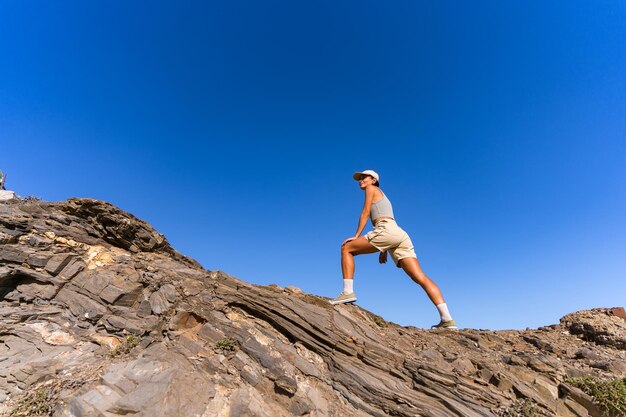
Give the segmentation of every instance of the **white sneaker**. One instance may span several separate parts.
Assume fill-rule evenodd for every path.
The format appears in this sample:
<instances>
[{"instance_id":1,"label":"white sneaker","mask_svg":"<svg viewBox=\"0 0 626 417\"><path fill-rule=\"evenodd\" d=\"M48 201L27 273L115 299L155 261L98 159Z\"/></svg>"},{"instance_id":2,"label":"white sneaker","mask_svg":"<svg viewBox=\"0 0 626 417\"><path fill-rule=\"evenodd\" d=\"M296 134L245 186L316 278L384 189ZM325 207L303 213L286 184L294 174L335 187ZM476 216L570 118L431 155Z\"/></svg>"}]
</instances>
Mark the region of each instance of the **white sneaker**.
<instances>
[{"instance_id":1,"label":"white sneaker","mask_svg":"<svg viewBox=\"0 0 626 417\"><path fill-rule=\"evenodd\" d=\"M354 302L356 301L356 297L354 292L353 292L349 294L345 294L342 292L339 296L330 301L331 304L335 305L347 303Z\"/></svg>"}]
</instances>

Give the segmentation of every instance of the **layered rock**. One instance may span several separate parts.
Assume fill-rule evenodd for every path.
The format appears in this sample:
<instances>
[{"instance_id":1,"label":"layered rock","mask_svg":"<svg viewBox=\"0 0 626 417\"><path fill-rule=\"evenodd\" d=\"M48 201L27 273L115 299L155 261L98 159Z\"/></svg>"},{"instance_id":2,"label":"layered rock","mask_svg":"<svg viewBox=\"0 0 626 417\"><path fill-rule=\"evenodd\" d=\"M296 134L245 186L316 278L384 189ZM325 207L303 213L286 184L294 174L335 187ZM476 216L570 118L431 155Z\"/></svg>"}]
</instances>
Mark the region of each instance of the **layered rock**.
<instances>
[{"instance_id":1,"label":"layered rock","mask_svg":"<svg viewBox=\"0 0 626 417\"><path fill-rule=\"evenodd\" d=\"M326 299L289 287L251 285L220 271L205 271L198 263L176 252L162 235L145 222L107 203L88 199L72 199L64 203L10 201L0 205L0 414L20 405L28 393L43 392L56 416L390 416L501 416L518 398L532 401L543 415L574 416L599 415L591 398L566 382L568 377L589 376L626 377L625 321L604 308L564 316L560 324L527 331L488 331L484 330L432 331L397 326L355 305L331 306Z\"/></svg>"}]
</instances>

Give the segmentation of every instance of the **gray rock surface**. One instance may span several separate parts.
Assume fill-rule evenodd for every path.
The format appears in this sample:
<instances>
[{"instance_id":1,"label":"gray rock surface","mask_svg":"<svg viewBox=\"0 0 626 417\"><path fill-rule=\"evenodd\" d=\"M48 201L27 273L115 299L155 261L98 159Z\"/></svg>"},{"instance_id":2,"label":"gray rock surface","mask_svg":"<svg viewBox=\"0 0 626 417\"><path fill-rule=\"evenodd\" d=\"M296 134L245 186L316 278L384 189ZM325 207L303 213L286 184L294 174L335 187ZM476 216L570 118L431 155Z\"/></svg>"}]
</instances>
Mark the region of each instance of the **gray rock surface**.
<instances>
[{"instance_id":1,"label":"gray rock surface","mask_svg":"<svg viewBox=\"0 0 626 417\"><path fill-rule=\"evenodd\" d=\"M60 203L11 201L0 204L0 414L7 415L31 393L45 392L56 416L365 416L498 416L517 399L531 399L545 416L585 416L599 413L591 398L565 381L568 376L625 377L626 368L625 321L604 308L565 315L560 324L527 331L492 331L484 330L434 331L400 327L354 305L331 306L325 298L307 294L295 287L254 286L220 271L205 271L198 263L173 250L166 239L145 222L105 202L87 199L74 199Z\"/></svg>"}]
</instances>

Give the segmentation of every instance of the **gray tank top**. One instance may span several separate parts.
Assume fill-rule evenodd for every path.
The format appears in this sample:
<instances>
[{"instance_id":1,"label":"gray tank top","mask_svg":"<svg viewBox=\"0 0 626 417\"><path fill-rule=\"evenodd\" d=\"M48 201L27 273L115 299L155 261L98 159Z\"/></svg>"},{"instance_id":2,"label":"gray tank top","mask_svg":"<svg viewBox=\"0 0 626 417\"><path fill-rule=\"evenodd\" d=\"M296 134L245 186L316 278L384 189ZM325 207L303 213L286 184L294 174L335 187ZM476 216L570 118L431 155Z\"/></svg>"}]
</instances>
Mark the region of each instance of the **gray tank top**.
<instances>
[{"instance_id":1,"label":"gray tank top","mask_svg":"<svg viewBox=\"0 0 626 417\"><path fill-rule=\"evenodd\" d=\"M389 217L394 218L393 211L391 203L385 194L383 192L383 198L380 200L371 204L370 214L370 218L373 224L375 220L381 217Z\"/></svg>"}]
</instances>

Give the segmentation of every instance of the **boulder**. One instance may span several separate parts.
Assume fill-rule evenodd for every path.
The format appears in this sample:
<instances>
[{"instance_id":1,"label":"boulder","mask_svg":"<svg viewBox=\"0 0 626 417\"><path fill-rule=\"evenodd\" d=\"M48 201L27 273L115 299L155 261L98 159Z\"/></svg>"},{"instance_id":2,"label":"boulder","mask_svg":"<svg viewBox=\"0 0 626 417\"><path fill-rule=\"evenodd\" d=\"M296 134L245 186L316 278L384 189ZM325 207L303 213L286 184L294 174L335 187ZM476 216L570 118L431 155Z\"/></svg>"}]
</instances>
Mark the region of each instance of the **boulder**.
<instances>
[{"instance_id":1,"label":"boulder","mask_svg":"<svg viewBox=\"0 0 626 417\"><path fill-rule=\"evenodd\" d=\"M17 199L17 197L13 191L4 190L0 190L0 202L5 201L9 201Z\"/></svg>"}]
</instances>

